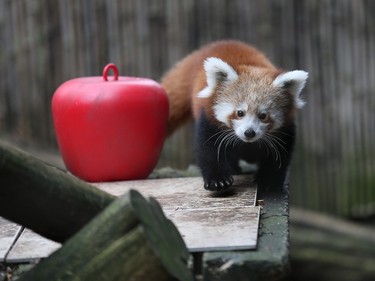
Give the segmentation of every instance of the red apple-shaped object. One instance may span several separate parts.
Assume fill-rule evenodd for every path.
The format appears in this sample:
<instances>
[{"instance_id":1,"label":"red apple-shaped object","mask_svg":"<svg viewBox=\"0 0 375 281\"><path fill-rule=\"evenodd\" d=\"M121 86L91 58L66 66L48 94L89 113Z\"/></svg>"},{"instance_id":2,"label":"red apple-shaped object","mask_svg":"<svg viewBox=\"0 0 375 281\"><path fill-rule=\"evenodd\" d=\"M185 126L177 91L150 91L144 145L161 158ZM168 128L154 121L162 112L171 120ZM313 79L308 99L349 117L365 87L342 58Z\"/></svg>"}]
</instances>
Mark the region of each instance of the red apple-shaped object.
<instances>
[{"instance_id":1,"label":"red apple-shaped object","mask_svg":"<svg viewBox=\"0 0 375 281\"><path fill-rule=\"evenodd\" d=\"M54 93L52 101L52 114L57 140L62 157L67 168L70 172L82 179L93 182L138 179L146 178L154 168L159 158L166 135L168 115L168 98L162 87L156 82L150 79L118 76L117 66L110 64L104 68L103 76L77 78L63 83ZM114 73L114 78L108 80L108 72L111 68Z\"/></svg>"}]
</instances>

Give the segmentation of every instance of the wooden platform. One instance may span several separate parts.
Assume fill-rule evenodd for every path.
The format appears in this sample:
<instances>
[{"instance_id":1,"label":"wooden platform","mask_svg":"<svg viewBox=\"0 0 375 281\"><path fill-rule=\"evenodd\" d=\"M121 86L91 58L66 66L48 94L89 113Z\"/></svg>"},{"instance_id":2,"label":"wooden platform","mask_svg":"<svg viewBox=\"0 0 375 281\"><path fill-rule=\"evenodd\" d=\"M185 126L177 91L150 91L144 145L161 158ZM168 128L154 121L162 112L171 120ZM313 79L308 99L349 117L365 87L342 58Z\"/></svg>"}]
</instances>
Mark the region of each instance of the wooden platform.
<instances>
[{"instance_id":1,"label":"wooden platform","mask_svg":"<svg viewBox=\"0 0 375 281\"><path fill-rule=\"evenodd\" d=\"M104 183L94 183L96 187L116 196L120 196L131 189L136 189L147 197L155 197L160 203L166 215L175 223L191 252L201 252L225 250L248 250L256 248L259 222L259 207L255 205L256 201L256 188L252 183L252 179L247 176L236 177L234 186L228 192L216 194L203 189L203 183L201 177L189 178L161 179ZM20 226L0 218L0 262L17 263L30 262L47 256L60 247L60 244L44 238L33 232Z\"/></svg>"},{"instance_id":2,"label":"wooden platform","mask_svg":"<svg viewBox=\"0 0 375 281\"><path fill-rule=\"evenodd\" d=\"M0 262L7 263L24 263L33 262L46 257L62 246L60 244L45 238L33 232L32 231L14 223L8 221L0 217Z\"/></svg>"},{"instance_id":3,"label":"wooden platform","mask_svg":"<svg viewBox=\"0 0 375 281\"><path fill-rule=\"evenodd\" d=\"M259 222L259 206L256 206L256 187L252 182L252 178L248 176L237 176L234 185L228 192L222 193L215 193L204 190L202 178L198 177L185 178L165 179L105 183L93 184L100 189L117 196L120 196L131 189L136 189L142 193L145 197L155 197L161 205L167 217L172 220L179 230L186 243L188 249L192 252L201 252L225 250L247 250L256 248Z\"/></svg>"},{"instance_id":4,"label":"wooden platform","mask_svg":"<svg viewBox=\"0 0 375 281\"><path fill-rule=\"evenodd\" d=\"M203 190L201 178L182 178L93 184L101 189L118 196L130 189L136 189L146 196L152 196L158 199L168 217L176 224L193 254L194 273L198 276L202 276L203 280L248 280L250 275L253 280L280 280L289 273L288 194L287 190L275 192L256 191L249 177L242 176L236 178L235 185L231 192L219 195ZM31 262L47 256L60 247L57 243L46 239L16 224L0 219L0 262L8 264L16 263ZM262 206L255 206L258 199Z\"/></svg>"}]
</instances>

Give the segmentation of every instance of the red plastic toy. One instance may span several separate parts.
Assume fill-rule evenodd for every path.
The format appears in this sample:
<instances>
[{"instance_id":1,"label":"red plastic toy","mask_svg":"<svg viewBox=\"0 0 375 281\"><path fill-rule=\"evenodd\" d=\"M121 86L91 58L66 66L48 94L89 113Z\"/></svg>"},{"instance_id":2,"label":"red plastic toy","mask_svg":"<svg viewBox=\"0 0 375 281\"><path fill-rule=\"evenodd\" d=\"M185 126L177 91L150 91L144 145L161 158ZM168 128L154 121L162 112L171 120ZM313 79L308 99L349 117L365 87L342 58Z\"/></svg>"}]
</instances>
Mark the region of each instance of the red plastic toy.
<instances>
[{"instance_id":1,"label":"red plastic toy","mask_svg":"<svg viewBox=\"0 0 375 281\"><path fill-rule=\"evenodd\" d=\"M62 84L55 92L52 101L52 113L58 145L67 169L75 175L84 180L93 182L138 179L146 178L154 168L159 158L166 135L168 115L168 99L166 93L158 83L150 79L118 76L118 68L113 64L109 64L104 68L102 77L86 77L70 80ZM109 69L114 72L114 78L108 78Z\"/></svg>"}]
</instances>

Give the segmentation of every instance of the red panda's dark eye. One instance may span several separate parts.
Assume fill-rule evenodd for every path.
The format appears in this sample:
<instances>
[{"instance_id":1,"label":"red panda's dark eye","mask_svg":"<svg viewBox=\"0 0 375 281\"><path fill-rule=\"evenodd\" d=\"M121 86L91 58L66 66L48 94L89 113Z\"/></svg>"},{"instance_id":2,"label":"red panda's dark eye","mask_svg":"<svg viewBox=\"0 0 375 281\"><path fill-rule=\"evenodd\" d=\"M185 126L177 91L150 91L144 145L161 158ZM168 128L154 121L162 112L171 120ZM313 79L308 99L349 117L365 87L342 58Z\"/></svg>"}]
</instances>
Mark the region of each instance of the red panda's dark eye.
<instances>
[{"instance_id":1,"label":"red panda's dark eye","mask_svg":"<svg viewBox=\"0 0 375 281\"><path fill-rule=\"evenodd\" d=\"M260 113L258 116L258 117L261 121L265 121L268 117L269 116L265 113Z\"/></svg>"},{"instance_id":2,"label":"red panda's dark eye","mask_svg":"<svg viewBox=\"0 0 375 281\"><path fill-rule=\"evenodd\" d=\"M238 118L239 117L243 117L245 114L243 110L238 110L237 113Z\"/></svg>"}]
</instances>

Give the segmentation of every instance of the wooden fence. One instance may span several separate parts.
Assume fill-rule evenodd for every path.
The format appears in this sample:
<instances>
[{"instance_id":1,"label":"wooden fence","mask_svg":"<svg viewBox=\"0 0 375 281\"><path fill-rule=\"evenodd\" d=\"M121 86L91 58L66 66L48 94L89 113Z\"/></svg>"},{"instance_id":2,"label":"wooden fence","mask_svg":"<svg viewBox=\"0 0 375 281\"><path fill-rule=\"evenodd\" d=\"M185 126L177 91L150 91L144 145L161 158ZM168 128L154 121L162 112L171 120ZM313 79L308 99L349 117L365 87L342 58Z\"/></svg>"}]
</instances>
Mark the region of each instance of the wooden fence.
<instances>
[{"instance_id":1,"label":"wooden fence","mask_svg":"<svg viewBox=\"0 0 375 281\"><path fill-rule=\"evenodd\" d=\"M192 50L207 42L224 38L234 38L252 43L265 52L276 65L286 69L303 69L311 73L305 92L306 106L298 115L299 136L291 173L291 196L293 204L336 214L359 216L375 214L375 1L365 0L271 0L267 1L245 0L136 0L72 0L1 0L0 7L0 132L27 142L35 142L45 147L56 147L50 111L51 96L56 88L63 82L73 77L99 75L104 65L109 62L116 62L122 75L150 77L157 80L170 66ZM177 168L186 168L192 161L191 124L167 141L159 166L171 166Z\"/></svg>"}]
</instances>

